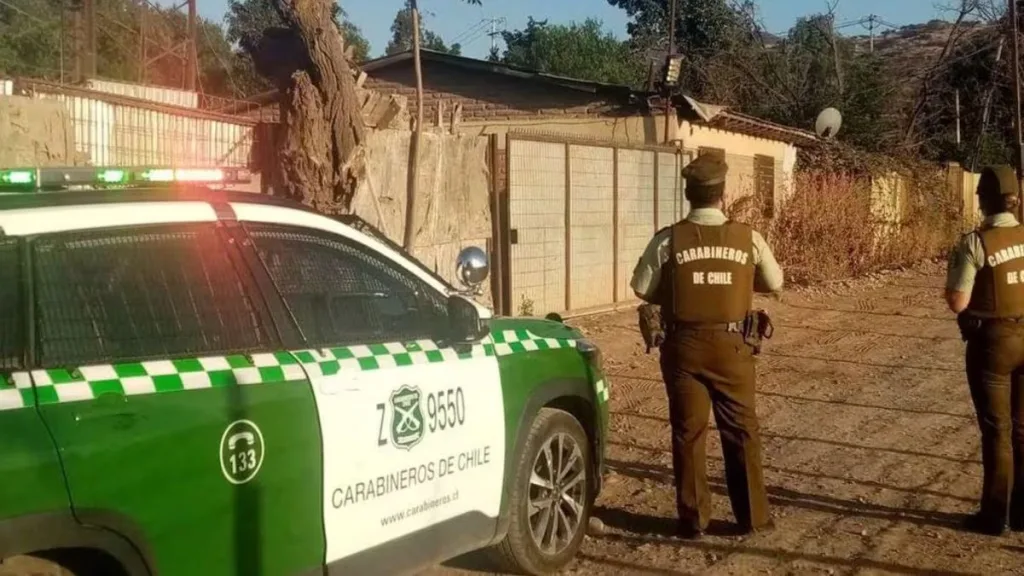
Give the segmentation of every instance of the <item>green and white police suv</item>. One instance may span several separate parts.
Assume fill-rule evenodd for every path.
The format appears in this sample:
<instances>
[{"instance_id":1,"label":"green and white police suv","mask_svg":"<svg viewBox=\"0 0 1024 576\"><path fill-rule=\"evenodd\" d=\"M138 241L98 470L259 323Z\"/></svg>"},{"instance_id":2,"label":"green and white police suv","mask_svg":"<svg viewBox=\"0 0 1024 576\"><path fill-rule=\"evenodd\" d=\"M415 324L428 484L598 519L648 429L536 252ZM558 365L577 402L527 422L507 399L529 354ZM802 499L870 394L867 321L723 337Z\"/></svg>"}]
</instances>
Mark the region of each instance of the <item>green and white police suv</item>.
<instances>
[{"instance_id":1,"label":"green and white police suv","mask_svg":"<svg viewBox=\"0 0 1024 576\"><path fill-rule=\"evenodd\" d=\"M229 170L49 168L0 171L0 510L0 574L31 574L41 562L76 575L186 576L323 574L380 575L412 573L470 551L485 549L513 572L554 573L571 561L581 544L602 476L609 389L597 348L562 322L494 316L357 218L329 218L282 199L213 189L245 175ZM488 271L483 251L466 249L457 268L470 289L478 288Z\"/></svg>"}]
</instances>

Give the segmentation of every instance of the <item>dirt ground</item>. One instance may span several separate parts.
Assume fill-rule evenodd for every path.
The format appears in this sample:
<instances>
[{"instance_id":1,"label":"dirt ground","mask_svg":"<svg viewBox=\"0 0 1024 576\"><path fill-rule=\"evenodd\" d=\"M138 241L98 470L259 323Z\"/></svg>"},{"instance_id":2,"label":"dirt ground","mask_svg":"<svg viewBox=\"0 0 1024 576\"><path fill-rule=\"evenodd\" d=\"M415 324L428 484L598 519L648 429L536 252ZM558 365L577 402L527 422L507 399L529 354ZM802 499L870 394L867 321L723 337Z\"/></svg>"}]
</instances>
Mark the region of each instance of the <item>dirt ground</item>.
<instances>
[{"instance_id":1,"label":"dirt ground","mask_svg":"<svg viewBox=\"0 0 1024 576\"><path fill-rule=\"evenodd\" d=\"M602 347L611 382L610 478L594 510L606 528L587 537L577 560L565 573L583 575L656 574L906 574L1024 574L1024 534L995 538L961 532L956 524L974 508L981 481L979 437L962 368L963 349L953 317L941 302L943 263L931 263L912 270L828 290L786 292L781 301L762 299L757 302L771 313L777 329L758 362L758 411L762 428L765 474L777 527L775 532L746 538L713 534L694 544L670 536L675 516L666 402L655 353L645 356L633 310L572 320ZM733 521L724 486L720 444L715 430L709 438L709 475L714 491L714 515L724 533ZM473 573L440 567L430 575Z\"/></svg>"}]
</instances>

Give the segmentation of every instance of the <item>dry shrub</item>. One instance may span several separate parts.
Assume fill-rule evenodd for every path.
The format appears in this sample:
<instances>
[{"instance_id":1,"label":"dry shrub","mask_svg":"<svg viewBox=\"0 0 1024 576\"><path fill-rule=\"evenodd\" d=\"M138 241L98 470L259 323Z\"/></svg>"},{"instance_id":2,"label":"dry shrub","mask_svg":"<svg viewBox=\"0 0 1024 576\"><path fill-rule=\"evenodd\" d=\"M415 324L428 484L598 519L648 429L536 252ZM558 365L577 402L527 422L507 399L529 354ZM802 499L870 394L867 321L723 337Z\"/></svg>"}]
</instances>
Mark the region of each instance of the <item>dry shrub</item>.
<instances>
[{"instance_id":1,"label":"dry shrub","mask_svg":"<svg viewBox=\"0 0 1024 576\"><path fill-rule=\"evenodd\" d=\"M824 170L809 170L795 174L793 193L778 207L774 218L763 217L758 197L746 197L728 208L731 217L751 224L765 236L786 274L788 283L806 285L853 278L872 272L900 267L942 255L957 235L957 216L948 202L943 201L944 182L916 179L904 197L904 207L897 223L886 223L872 212L870 180L866 177Z\"/></svg>"}]
</instances>

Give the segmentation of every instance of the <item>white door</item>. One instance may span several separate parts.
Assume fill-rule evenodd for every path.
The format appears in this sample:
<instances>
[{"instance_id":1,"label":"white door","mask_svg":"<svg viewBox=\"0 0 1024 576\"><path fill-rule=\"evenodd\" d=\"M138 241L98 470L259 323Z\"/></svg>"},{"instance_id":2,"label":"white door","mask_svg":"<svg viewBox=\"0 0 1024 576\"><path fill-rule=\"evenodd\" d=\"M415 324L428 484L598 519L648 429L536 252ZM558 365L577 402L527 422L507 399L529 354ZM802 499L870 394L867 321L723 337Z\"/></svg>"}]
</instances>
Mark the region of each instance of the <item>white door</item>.
<instances>
[{"instance_id":1,"label":"white door","mask_svg":"<svg viewBox=\"0 0 1024 576\"><path fill-rule=\"evenodd\" d=\"M323 447L323 518L326 540L326 564L344 565L348 573L358 573L357 566L373 566L374 571L413 564L417 558L447 557L493 536L501 500L505 457L504 405L497 361L490 338L475 345L449 346L440 338L447 326L447 298L397 263L353 241L324 232L274 225L251 227L250 234L310 348L294 352L309 374L319 415Z\"/></svg>"}]
</instances>

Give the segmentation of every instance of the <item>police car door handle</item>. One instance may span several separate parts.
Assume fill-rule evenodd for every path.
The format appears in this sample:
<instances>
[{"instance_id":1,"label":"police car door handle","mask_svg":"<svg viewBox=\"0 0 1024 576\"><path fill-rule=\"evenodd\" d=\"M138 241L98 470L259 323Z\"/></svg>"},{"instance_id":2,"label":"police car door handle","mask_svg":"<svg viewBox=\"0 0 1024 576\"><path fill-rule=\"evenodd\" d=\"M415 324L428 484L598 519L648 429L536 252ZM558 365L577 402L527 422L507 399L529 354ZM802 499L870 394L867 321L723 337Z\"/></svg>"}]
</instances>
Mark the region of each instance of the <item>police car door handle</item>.
<instances>
[{"instance_id":1,"label":"police car door handle","mask_svg":"<svg viewBox=\"0 0 1024 576\"><path fill-rule=\"evenodd\" d=\"M76 413L76 421L81 421L116 418L133 420L139 415L135 411L128 406L127 397L115 392L109 392L98 395L92 402L90 407L81 410Z\"/></svg>"},{"instance_id":2,"label":"police car door handle","mask_svg":"<svg viewBox=\"0 0 1024 576\"><path fill-rule=\"evenodd\" d=\"M342 379L327 378L319 379L318 387L322 393L329 395L343 394L349 392L357 392L361 390L365 387L365 380L357 373L349 373Z\"/></svg>"}]
</instances>

